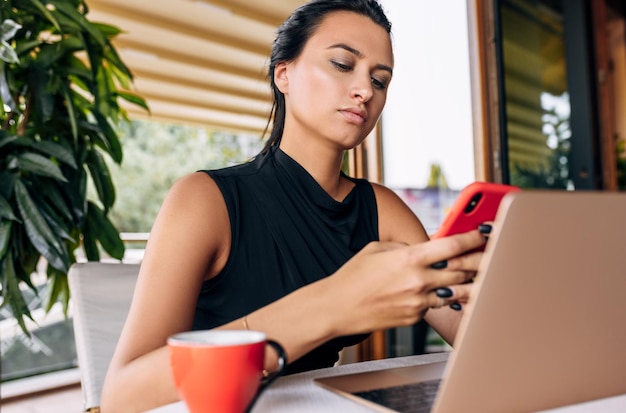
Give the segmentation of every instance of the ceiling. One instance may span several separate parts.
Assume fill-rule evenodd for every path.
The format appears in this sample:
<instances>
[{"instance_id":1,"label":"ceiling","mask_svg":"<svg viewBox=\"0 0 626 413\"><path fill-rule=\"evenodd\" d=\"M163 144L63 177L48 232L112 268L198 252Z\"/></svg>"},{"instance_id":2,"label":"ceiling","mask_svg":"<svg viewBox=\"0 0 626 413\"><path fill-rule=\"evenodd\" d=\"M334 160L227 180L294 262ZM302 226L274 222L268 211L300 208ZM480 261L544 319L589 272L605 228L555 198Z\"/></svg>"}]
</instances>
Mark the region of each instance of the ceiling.
<instances>
[{"instance_id":1,"label":"ceiling","mask_svg":"<svg viewBox=\"0 0 626 413\"><path fill-rule=\"evenodd\" d=\"M219 129L256 132L264 130L271 106L270 91L266 78L266 69L272 44L277 28L288 15L305 0L86 0L89 10L87 17L90 21L106 23L119 27L124 32L114 39L113 43L121 58L134 74L134 92L146 99L151 111L150 116L142 109L132 105L125 105L131 117L152 119L178 123L202 125Z\"/></svg>"}]
</instances>

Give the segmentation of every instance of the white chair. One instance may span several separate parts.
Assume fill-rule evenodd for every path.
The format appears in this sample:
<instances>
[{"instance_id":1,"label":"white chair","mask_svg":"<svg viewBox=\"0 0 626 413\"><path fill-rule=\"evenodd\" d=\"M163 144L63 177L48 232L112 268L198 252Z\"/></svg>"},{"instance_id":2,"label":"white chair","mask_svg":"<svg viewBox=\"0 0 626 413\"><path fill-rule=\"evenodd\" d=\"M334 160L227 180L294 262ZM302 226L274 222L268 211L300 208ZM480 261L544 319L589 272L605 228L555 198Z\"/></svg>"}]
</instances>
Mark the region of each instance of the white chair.
<instances>
[{"instance_id":1,"label":"white chair","mask_svg":"<svg viewBox=\"0 0 626 413\"><path fill-rule=\"evenodd\" d=\"M92 413L99 412L100 397L104 378L129 310L139 270L139 264L89 262L72 265L68 274L72 305L73 322L78 364L80 369L84 411Z\"/></svg>"}]
</instances>

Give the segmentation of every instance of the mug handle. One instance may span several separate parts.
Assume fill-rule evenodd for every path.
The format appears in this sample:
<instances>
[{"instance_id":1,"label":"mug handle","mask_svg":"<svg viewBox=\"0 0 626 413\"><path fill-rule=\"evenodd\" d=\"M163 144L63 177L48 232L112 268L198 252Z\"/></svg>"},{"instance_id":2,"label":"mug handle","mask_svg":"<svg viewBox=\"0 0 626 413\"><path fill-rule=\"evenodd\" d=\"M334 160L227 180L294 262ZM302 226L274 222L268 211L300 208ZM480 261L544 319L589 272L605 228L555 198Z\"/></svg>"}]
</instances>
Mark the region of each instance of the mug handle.
<instances>
[{"instance_id":1,"label":"mug handle","mask_svg":"<svg viewBox=\"0 0 626 413\"><path fill-rule=\"evenodd\" d=\"M287 356L285 351L281 345L277 342L273 340L267 339L266 344L272 347L276 352L278 356L278 371L275 372L263 378L257 392L246 410L246 413L250 412L263 391L276 379L280 376L283 375L286 370L287 366Z\"/></svg>"}]
</instances>

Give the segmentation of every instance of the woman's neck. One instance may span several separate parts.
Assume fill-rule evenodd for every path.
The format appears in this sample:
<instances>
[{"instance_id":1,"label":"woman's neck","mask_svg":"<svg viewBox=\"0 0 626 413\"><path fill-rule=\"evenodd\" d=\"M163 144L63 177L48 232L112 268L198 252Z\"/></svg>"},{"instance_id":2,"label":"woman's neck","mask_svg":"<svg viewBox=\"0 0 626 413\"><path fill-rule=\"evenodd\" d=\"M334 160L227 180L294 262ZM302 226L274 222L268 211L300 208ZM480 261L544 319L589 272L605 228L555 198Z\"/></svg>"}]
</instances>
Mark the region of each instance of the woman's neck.
<instances>
[{"instance_id":1,"label":"woman's neck","mask_svg":"<svg viewBox=\"0 0 626 413\"><path fill-rule=\"evenodd\" d=\"M342 201L347 195L353 187L353 183L341 177L340 173L344 155L343 151L319 145L306 145L288 140L283 139L279 146L282 151L288 155L302 166L329 195L338 201Z\"/></svg>"}]
</instances>

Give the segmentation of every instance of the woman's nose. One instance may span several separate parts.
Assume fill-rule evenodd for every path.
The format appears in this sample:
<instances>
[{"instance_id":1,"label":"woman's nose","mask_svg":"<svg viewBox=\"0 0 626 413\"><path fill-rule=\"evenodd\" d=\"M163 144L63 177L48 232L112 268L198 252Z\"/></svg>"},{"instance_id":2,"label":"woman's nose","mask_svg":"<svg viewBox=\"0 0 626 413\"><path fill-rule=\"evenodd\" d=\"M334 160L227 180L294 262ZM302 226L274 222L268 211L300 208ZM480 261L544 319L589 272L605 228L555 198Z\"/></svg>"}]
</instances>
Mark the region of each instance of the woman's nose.
<instances>
[{"instance_id":1,"label":"woman's nose","mask_svg":"<svg viewBox=\"0 0 626 413\"><path fill-rule=\"evenodd\" d=\"M367 102L372 97L373 93L373 89L369 75L367 79L359 78L355 83L352 88L351 97L358 100L362 102Z\"/></svg>"}]
</instances>

